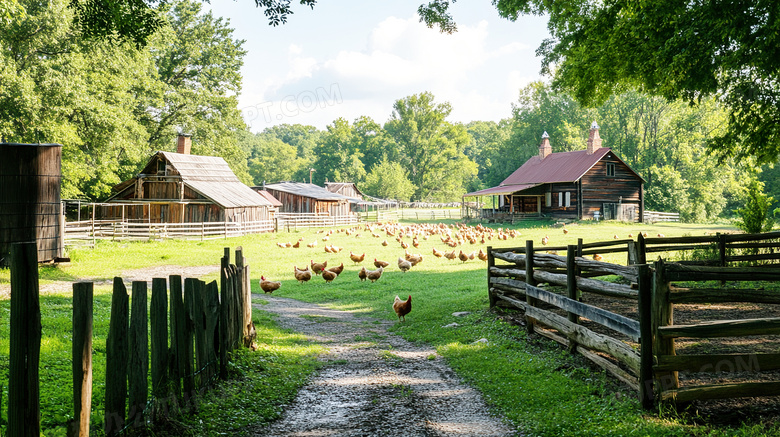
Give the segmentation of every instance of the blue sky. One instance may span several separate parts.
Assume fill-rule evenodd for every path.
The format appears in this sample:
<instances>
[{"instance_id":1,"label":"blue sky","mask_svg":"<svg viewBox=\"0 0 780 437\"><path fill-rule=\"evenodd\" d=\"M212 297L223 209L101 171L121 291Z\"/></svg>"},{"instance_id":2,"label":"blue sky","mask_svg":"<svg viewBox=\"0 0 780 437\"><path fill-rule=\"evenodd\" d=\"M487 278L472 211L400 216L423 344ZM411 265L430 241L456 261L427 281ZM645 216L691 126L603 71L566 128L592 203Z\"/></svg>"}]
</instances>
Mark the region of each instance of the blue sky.
<instances>
[{"instance_id":1,"label":"blue sky","mask_svg":"<svg viewBox=\"0 0 780 437\"><path fill-rule=\"evenodd\" d=\"M458 32L452 35L443 34L420 23L415 10L424 0L321 0L313 10L297 4L287 23L278 27L269 26L261 10L255 8L253 0L212 0L209 6L215 15L229 18L235 38L246 40L243 47L248 51L243 68L243 91L238 102L245 119L253 133L280 123L312 125L322 130L339 116L349 120L365 115L382 124L390 118L393 103L400 98L425 91L433 92L437 102L449 102L453 108L449 121L498 120L511 116L511 104L517 101L519 90L531 81L540 79L540 59L534 54L541 42L549 37L544 17L525 16L514 22L501 19L490 1L461 0L453 5L452 12L458 25Z\"/></svg>"}]
</instances>

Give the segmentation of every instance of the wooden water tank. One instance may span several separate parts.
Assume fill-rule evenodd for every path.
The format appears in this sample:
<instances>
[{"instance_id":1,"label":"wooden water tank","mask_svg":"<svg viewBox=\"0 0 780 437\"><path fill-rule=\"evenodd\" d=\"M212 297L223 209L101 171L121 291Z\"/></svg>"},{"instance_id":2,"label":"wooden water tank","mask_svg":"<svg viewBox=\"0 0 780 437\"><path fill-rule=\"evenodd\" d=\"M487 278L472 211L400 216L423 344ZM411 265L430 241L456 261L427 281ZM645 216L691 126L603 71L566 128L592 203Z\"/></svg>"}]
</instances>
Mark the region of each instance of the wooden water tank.
<instances>
[{"instance_id":1,"label":"wooden water tank","mask_svg":"<svg viewBox=\"0 0 780 437\"><path fill-rule=\"evenodd\" d=\"M61 144L26 144L0 143L0 266L8 266L10 249L13 243L37 240L38 254L38 261L43 262L62 257L64 229L61 229L60 217L61 213L60 188L61 178Z\"/></svg>"}]
</instances>

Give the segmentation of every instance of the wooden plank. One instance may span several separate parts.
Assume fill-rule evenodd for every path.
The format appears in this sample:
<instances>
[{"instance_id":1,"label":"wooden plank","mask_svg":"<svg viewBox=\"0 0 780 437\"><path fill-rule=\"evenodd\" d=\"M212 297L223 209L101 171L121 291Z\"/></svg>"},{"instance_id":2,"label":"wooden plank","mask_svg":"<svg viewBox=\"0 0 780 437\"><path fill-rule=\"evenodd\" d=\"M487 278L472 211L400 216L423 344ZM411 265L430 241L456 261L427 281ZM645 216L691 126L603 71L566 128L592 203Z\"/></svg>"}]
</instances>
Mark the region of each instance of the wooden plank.
<instances>
[{"instance_id":1,"label":"wooden plank","mask_svg":"<svg viewBox=\"0 0 780 437\"><path fill-rule=\"evenodd\" d=\"M754 261L767 260L776 260L780 259L780 253L771 253L769 254L743 255L739 255L727 256L725 258L726 262Z\"/></svg>"},{"instance_id":2,"label":"wooden plank","mask_svg":"<svg viewBox=\"0 0 780 437\"><path fill-rule=\"evenodd\" d=\"M184 282L184 308L185 314L184 343L182 348L180 348L184 362L183 381L183 392L185 404L191 403L194 407L194 399L197 394L195 383L194 352L195 323L193 317L195 312L194 308L196 299L195 290L197 279L193 278L186 278Z\"/></svg>"},{"instance_id":3,"label":"wooden plank","mask_svg":"<svg viewBox=\"0 0 780 437\"><path fill-rule=\"evenodd\" d=\"M39 295L37 246L35 242L11 244L10 251L11 306L10 323L10 337L8 431L8 436L38 437L40 433L39 365L40 361L41 321Z\"/></svg>"},{"instance_id":4,"label":"wooden plank","mask_svg":"<svg viewBox=\"0 0 780 437\"><path fill-rule=\"evenodd\" d=\"M73 318L72 323L73 329L72 354L74 417L69 427L68 434L74 437L88 437L90 429L90 415L91 411L93 367L92 362L93 305L93 282L79 282L73 284Z\"/></svg>"},{"instance_id":5,"label":"wooden plank","mask_svg":"<svg viewBox=\"0 0 780 437\"><path fill-rule=\"evenodd\" d=\"M220 344L217 340L220 313L219 294L218 285L216 281L212 281L206 285L204 300L205 328L206 352L209 365L208 376L207 381L211 382L212 378L219 373L219 350Z\"/></svg>"},{"instance_id":6,"label":"wooden plank","mask_svg":"<svg viewBox=\"0 0 780 437\"><path fill-rule=\"evenodd\" d=\"M751 353L749 354L709 354L662 356L657 356L657 363L653 368L658 371L667 371L671 370L693 372L754 372L780 370L780 353L761 354Z\"/></svg>"},{"instance_id":7,"label":"wooden plank","mask_svg":"<svg viewBox=\"0 0 780 437\"><path fill-rule=\"evenodd\" d=\"M221 261L220 289L219 324L218 338L219 340L219 375L222 380L226 380L228 376L227 370L228 358L227 352L230 341L229 334L229 330L228 289L228 281L230 252L229 248L224 248L225 253Z\"/></svg>"},{"instance_id":8,"label":"wooden plank","mask_svg":"<svg viewBox=\"0 0 780 437\"><path fill-rule=\"evenodd\" d=\"M489 307L494 308L497 302L494 293L490 292L490 284L491 274L492 274L491 270L495 265L495 259L492 246L487 246L487 272L488 286L489 294L488 292L489 302Z\"/></svg>"},{"instance_id":9,"label":"wooden plank","mask_svg":"<svg viewBox=\"0 0 780 437\"><path fill-rule=\"evenodd\" d=\"M635 266L623 266L615 264L597 261L586 258L578 257L576 260L577 267L592 272L599 272L605 275L616 275L621 276L633 282L637 282L637 270Z\"/></svg>"},{"instance_id":10,"label":"wooden plank","mask_svg":"<svg viewBox=\"0 0 780 437\"><path fill-rule=\"evenodd\" d=\"M152 292L150 308L151 340L151 362L152 394L157 398L165 398L168 392L169 385L167 368L169 360L168 345L168 303L166 278L153 278L152 285Z\"/></svg>"},{"instance_id":11,"label":"wooden plank","mask_svg":"<svg viewBox=\"0 0 780 437\"><path fill-rule=\"evenodd\" d=\"M185 313L183 299L183 287L181 275L172 275L169 277L170 297L170 303L169 307L170 313L171 333L171 367L169 372L172 390L175 398L180 400L182 395L181 389L182 379L184 375L184 364L183 351L185 340Z\"/></svg>"},{"instance_id":12,"label":"wooden plank","mask_svg":"<svg viewBox=\"0 0 780 437\"><path fill-rule=\"evenodd\" d=\"M613 363L601 356L579 345L575 345L574 352L579 353L592 362L610 373L619 380L627 385L631 388L638 391L639 389L636 378L632 375ZM567 347L571 347L571 342L567 339L558 335L553 332L543 328L537 327L537 334L541 335L557 342Z\"/></svg>"},{"instance_id":13,"label":"wooden plank","mask_svg":"<svg viewBox=\"0 0 780 437\"><path fill-rule=\"evenodd\" d=\"M677 244L700 243L714 243L718 241L718 236L683 236L681 237L650 237L644 238L646 245Z\"/></svg>"},{"instance_id":14,"label":"wooden plank","mask_svg":"<svg viewBox=\"0 0 780 437\"><path fill-rule=\"evenodd\" d=\"M209 376L207 367L208 361L206 346L205 318L204 305L205 283L200 280L195 280L195 286L194 299L191 305L187 307L193 312L189 315L193 322L194 327L195 347L195 373L199 375L198 387L206 387Z\"/></svg>"},{"instance_id":15,"label":"wooden plank","mask_svg":"<svg viewBox=\"0 0 780 437\"><path fill-rule=\"evenodd\" d=\"M115 277L113 283L113 290L109 331L106 341L106 369L104 431L107 436L115 436L125 425L126 413L128 349L128 329L129 297L121 277Z\"/></svg>"},{"instance_id":16,"label":"wooden plank","mask_svg":"<svg viewBox=\"0 0 780 437\"><path fill-rule=\"evenodd\" d=\"M697 400L725 399L730 398L772 396L780 395L780 382L752 382L711 385L703 385L692 387L681 388L662 392L660 397L662 401L669 401L681 403L685 403Z\"/></svg>"},{"instance_id":17,"label":"wooden plank","mask_svg":"<svg viewBox=\"0 0 780 437\"><path fill-rule=\"evenodd\" d=\"M658 332L662 339L671 339L679 337L704 338L731 337L758 335L771 335L780 334L780 318L762 318L758 319L749 319L709 322L692 325L672 325L659 327Z\"/></svg>"},{"instance_id":18,"label":"wooden plank","mask_svg":"<svg viewBox=\"0 0 780 437\"><path fill-rule=\"evenodd\" d=\"M556 306L566 311L586 318L594 322L630 337L633 341L638 342L640 334L639 329L639 322L594 306L583 303L576 300L529 285L526 288L526 294L539 300Z\"/></svg>"},{"instance_id":19,"label":"wooden plank","mask_svg":"<svg viewBox=\"0 0 780 437\"><path fill-rule=\"evenodd\" d=\"M675 263L666 263L666 276L669 281L703 281L712 280L735 281L780 281L780 269L770 269L751 267L718 267L698 266L682 265Z\"/></svg>"},{"instance_id":20,"label":"wooden plank","mask_svg":"<svg viewBox=\"0 0 780 437\"><path fill-rule=\"evenodd\" d=\"M654 262L655 272L652 280L651 305L651 311L650 313L652 317L651 326L655 340L653 343L653 352L655 356L668 355L676 355L674 340L673 338L667 339L662 338L660 334L660 329L673 324L673 305L669 301L669 289L670 285L667 276L667 264L662 260ZM679 386L679 379L678 372L674 371L666 372L656 371L654 377L655 389L660 392L677 389Z\"/></svg>"},{"instance_id":21,"label":"wooden plank","mask_svg":"<svg viewBox=\"0 0 780 437\"><path fill-rule=\"evenodd\" d=\"M780 304L780 293L774 290L740 289L700 288L683 288L671 287L670 295L669 297L671 302L676 304L687 303L711 303L742 302Z\"/></svg>"},{"instance_id":22,"label":"wooden plank","mask_svg":"<svg viewBox=\"0 0 780 437\"><path fill-rule=\"evenodd\" d=\"M132 423L136 426L141 426L145 423L144 412L148 398L148 382L149 344L147 306L147 283L143 281L132 281L132 304L130 316L128 374L129 391L128 423Z\"/></svg>"},{"instance_id":23,"label":"wooden plank","mask_svg":"<svg viewBox=\"0 0 780 437\"><path fill-rule=\"evenodd\" d=\"M576 342L590 349L610 354L635 372L639 373L639 355L631 347L620 341L608 336L594 332L580 325L573 324L563 317L548 311L529 306L525 309L529 316L541 323L555 329L570 338L574 338Z\"/></svg>"},{"instance_id":24,"label":"wooden plank","mask_svg":"<svg viewBox=\"0 0 780 437\"><path fill-rule=\"evenodd\" d=\"M633 239L619 239L615 240L603 241L598 242L586 243L582 244L582 249L603 248L615 246L625 246L629 242L633 242Z\"/></svg>"},{"instance_id":25,"label":"wooden plank","mask_svg":"<svg viewBox=\"0 0 780 437\"><path fill-rule=\"evenodd\" d=\"M718 249L711 244L673 244L669 245L649 246L645 249L647 253L667 252L686 251L704 249L714 250Z\"/></svg>"},{"instance_id":26,"label":"wooden plank","mask_svg":"<svg viewBox=\"0 0 780 437\"><path fill-rule=\"evenodd\" d=\"M501 294L497 294L497 298L505 301L520 309L525 310L528 306L526 302L516 299L514 299L505 295Z\"/></svg>"},{"instance_id":27,"label":"wooden plank","mask_svg":"<svg viewBox=\"0 0 780 437\"><path fill-rule=\"evenodd\" d=\"M766 240L773 239L780 239L780 231L776 231L772 232L753 234L722 234L725 241L729 243L738 242L745 242Z\"/></svg>"}]
</instances>

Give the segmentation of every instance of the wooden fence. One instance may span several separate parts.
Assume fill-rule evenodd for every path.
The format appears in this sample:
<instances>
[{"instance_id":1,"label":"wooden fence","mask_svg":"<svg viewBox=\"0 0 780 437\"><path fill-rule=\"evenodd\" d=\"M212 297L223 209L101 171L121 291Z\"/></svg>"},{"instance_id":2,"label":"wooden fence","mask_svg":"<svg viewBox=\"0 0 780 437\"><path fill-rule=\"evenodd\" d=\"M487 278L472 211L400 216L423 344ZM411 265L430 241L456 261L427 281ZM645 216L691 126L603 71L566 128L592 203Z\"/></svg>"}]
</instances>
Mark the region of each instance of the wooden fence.
<instances>
[{"instance_id":1,"label":"wooden fence","mask_svg":"<svg viewBox=\"0 0 780 437\"><path fill-rule=\"evenodd\" d=\"M275 231L276 223L272 220L239 223L231 222L171 223L132 222L117 220L86 220L82 221L65 223L65 245L71 246L78 245L90 245L99 239L122 241L150 241L170 239L201 240L218 239Z\"/></svg>"},{"instance_id":2,"label":"wooden fence","mask_svg":"<svg viewBox=\"0 0 780 437\"><path fill-rule=\"evenodd\" d=\"M230 264L230 249L226 248L222 263L220 287L215 280L208 284L200 280L173 275L167 278L152 279L151 301L147 311L147 282L133 281L131 300L122 278L114 278L109 332L106 342L106 369L104 430L107 436L117 435L132 427L143 427L152 421L195 408L196 396L208 389L217 378L226 379L230 351L251 344L256 336L251 317L250 274L240 247L235 251L236 263ZM38 377L40 342L40 308L38 304L37 263L34 256L31 262L22 255L30 249L35 254L35 244L31 243L20 249L15 246L12 260L11 351L11 371L9 377L9 417L8 434L12 436L40 436L40 411L38 393ZM92 329L93 285L90 281L73 284L73 374L74 416L67 433L73 436L89 436L92 387ZM147 390L150 375L152 391Z\"/></svg>"},{"instance_id":3,"label":"wooden fence","mask_svg":"<svg viewBox=\"0 0 780 437\"><path fill-rule=\"evenodd\" d=\"M726 383L680 388L677 372L756 372L780 369L780 354L763 354L757 353L676 355L674 340L680 337L701 338L780 334L780 317L749 320L715 320L688 326L674 326L673 305L688 303L749 303L780 304L779 294L762 288L727 290L704 285L699 288L677 288L672 281L779 281L780 271L777 264L754 267L722 267L728 263L762 263L777 259L779 233L721 235L706 237L652 238L639 237L638 241L620 240L555 247L534 248L532 240L518 248L488 249L488 288L491 308L498 305L525 310L527 329L557 341L580 353L638 391L644 407L650 408L658 402L687 402L696 399L780 395L780 382L754 383ZM717 268L659 261L651 266L643 262L649 252L679 255L689 252L710 254L714 244L716 259L686 260L690 263L721 264ZM627 252L627 266L595 261L584 254ZM538 287L542 283L560 287L559 292ZM608 275L613 279L608 282L594 278ZM764 253L733 254L745 250ZM565 251L566 256L556 255L557 251Z\"/></svg>"},{"instance_id":4,"label":"wooden fence","mask_svg":"<svg viewBox=\"0 0 780 437\"><path fill-rule=\"evenodd\" d=\"M643 219L645 223L668 222L680 222L680 213L672 213L652 211L644 211Z\"/></svg>"},{"instance_id":5,"label":"wooden fence","mask_svg":"<svg viewBox=\"0 0 780 437\"><path fill-rule=\"evenodd\" d=\"M290 231L309 228L341 226L353 225L359 223L359 216L352 214L341 216L333 216L325 214L311 213L276 213L276 230L279 231L285 230Z\"/></svg>"}]
</instances>

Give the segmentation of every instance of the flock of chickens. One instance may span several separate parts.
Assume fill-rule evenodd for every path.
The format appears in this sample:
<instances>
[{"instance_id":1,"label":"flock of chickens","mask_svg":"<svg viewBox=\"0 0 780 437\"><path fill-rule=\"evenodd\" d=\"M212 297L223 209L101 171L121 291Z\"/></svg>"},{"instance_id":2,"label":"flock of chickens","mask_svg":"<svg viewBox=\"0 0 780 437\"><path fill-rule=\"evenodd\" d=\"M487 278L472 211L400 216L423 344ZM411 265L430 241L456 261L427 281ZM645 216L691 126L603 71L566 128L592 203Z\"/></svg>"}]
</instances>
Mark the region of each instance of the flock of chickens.
<instances>
[{"instance_id":1,"label":"flock of chickens","mask_svg":"<svg viewBox=\"0 0 780 437\"><path fill-rule=\"evenodd\" d=\"M432 248L433 256L450 260L458 259L463 263L476 259L487 261L487 254L481 249L465 254L461 248L456 252L456 248L465 244L483 244L492 239L505 240L516 237L521 234L514 230L493 229L480 226L434 224L419 224L403 226L392 223L377 223L335 230L318 231L325 234L320 240L328 243L332 234L344 232L347 236L362 237L361 232L370 233L373 238L384 238L381 243L384 247L389 245L387 238L394 238L404 251L404 256L397 259L397 267L404 274L423 261L423 254L408 252L410 247L418 248L421 241L436 236L452 250L439 250ZM340 276L344 269L344 262L337 266L328 267L328 261L316 262L312 259L309 264L300 269L296 264L293 269L295 279L301 283L309 282L314 276L321 276L327 284ZM390 262L374 258L373 263L375 269L368 269L363 265L358 273L358 280L376 282L381 278L384 271L390 266ZM405 320L405 315L411 311L411 295L405 301L396 296L393 307L400 320ZM262 276L259 284L264 293L271 293L281 287L281 281L272 281ZM365 262L366 253L357 254L350 251L349 256L355 266ZM294 243L276 242L278 248L300 248L304 241L303 237ZM325 253L339 253L343 248L327 243L324 247ZM316 248L319 242L315 240L305 245L310 248Z\"/></svg>"}]
</instances>

